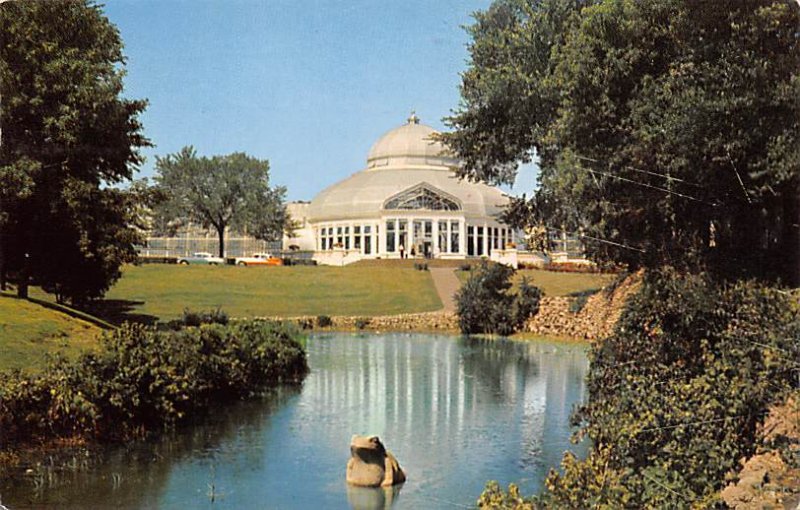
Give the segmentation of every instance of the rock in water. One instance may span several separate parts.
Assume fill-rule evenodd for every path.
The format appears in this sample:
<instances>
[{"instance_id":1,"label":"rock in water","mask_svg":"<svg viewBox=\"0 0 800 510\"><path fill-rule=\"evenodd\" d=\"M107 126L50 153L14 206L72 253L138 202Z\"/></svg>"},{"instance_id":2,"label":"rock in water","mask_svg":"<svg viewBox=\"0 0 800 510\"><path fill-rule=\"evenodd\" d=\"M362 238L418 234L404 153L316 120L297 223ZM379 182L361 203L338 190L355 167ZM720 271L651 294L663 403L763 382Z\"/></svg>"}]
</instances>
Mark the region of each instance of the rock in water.
<instances>
[{"instance_id":1,"label":"rock in water","mask_svg":"<svg viewBox=\"0 0 800 510\"><path fill-rule=\"evenodd\" d=\"M346 480L348 484L365 487L386 487L403 483L406 479L404 473L395 457L387 451L377 436L364 436L354 435L351 440L351 457L347 465Z\"/></svg>"}]
</instances>

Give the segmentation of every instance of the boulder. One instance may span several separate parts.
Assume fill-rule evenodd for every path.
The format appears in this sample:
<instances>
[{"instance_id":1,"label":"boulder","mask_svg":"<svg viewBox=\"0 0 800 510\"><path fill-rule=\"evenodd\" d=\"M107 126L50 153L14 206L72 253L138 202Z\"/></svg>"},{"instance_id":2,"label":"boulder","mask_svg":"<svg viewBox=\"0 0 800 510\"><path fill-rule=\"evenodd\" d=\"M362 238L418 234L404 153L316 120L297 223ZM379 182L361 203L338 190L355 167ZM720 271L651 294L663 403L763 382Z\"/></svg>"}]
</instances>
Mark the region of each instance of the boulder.
<instances>
[{"instance_id":1,"label":"boulder","mask_svg":"<svg viewBox=\"0 0 800 510\"><path fill-rule=\"evenodd\" d=\"M351 440L351 457L347 465L346 478L347 484L364 487L388 487L403 483L406 478L404 473L395 457L387 451L377 436L364 436L354 435Z\"/></svg>"}]
</instances>

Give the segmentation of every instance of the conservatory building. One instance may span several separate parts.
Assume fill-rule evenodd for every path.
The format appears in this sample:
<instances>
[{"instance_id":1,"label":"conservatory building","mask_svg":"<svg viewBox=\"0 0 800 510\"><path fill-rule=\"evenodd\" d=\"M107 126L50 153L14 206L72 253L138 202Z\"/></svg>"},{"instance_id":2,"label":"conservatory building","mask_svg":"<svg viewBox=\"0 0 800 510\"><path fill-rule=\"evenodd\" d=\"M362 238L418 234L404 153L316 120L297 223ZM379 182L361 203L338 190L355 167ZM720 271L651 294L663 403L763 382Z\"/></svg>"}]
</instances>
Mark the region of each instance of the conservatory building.
<instances>
[{"instance_id":1,"label":"conservatory building","mask_svg":"<svg viewBox=\"0 0 800 510\"><path fill-rule=\"evenodd\" d=\"M498 217L510 200L499 189L483 184L458 179L452 170L460 163L448 155L443 145L431 139L436 130L423 124L412 114L407 123L388 132L375 142L368 154L366 168L322 191L308 204L296 205L291 211L304 227L295 235L304 241L302 249L313 250L315 259L320 263L341 265L363 259L412 257L439 258L458 258L490 256L493 250L502 250L515 239L512 229L500 222Z\"/></svg>"}]
</instances>

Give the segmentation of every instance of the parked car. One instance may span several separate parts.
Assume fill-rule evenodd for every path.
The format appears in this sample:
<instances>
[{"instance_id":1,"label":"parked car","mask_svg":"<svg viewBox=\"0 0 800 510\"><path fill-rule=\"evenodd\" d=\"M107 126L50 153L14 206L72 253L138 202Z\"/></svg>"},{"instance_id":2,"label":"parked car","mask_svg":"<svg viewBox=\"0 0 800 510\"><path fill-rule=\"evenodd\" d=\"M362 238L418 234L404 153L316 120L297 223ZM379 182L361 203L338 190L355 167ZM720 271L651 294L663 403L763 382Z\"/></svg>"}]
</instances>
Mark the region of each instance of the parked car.
<instances>
[{"instance_id":1,"label":"parked car","mask_svg":"<svg viewBox=\"0 0 800 510\"><path fill-rule=\"evenodd\" d=\"M189 256L178 258L178 264L184 265L195 264L220 265L225 263L224 259L214 256L210 253L206 252L197 252Z\"/></svg>"},{"instance_id":2,"label":"parked car","mask_svg":"<svg viewBox=\"0 0 800 510\"><path fill-rule=\"evenodd\" d=\"M235 259L235 264L239 266L263 265L270 266L279 266L283 265L282 259L269 253L256 253L249 257L240 257Z\"/></svg>"}]
</instances>

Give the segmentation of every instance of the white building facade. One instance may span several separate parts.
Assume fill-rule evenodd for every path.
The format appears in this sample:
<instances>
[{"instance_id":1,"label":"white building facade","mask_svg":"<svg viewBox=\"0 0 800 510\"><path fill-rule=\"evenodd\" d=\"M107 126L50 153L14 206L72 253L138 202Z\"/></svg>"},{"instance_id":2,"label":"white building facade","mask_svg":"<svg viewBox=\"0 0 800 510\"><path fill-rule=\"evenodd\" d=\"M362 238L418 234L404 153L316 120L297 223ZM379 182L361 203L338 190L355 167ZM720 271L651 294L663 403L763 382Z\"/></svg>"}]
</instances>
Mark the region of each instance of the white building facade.
<instances>
[{"instance_id":1,"label":"white building facade","mask_svg":"<svg viewBox=\"0 0 800 510\"><path fill-rule=\"evenodd\" d=\"M460 163L448 155L443 145L430 138L437 131L423 124L412 114L407 123L383 135L369 150L366 168L320 192L309 204L296 205L290 208L290 215L303 226L295 231L295 238L283 240L285 245L294 245L295 249L312 250L318 263L340 265L365 259L413 257L462 259L469 257L491 256L493 251L501 251L515 241L513 230L498 220L509 199L498 188L458 179L453 170Z\"/></svg>"}]
</instances>

